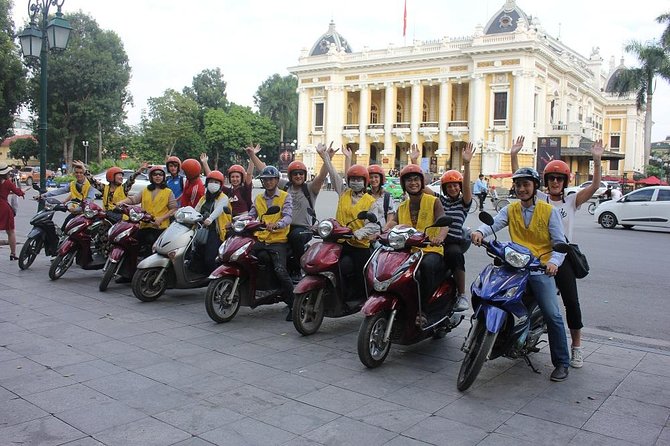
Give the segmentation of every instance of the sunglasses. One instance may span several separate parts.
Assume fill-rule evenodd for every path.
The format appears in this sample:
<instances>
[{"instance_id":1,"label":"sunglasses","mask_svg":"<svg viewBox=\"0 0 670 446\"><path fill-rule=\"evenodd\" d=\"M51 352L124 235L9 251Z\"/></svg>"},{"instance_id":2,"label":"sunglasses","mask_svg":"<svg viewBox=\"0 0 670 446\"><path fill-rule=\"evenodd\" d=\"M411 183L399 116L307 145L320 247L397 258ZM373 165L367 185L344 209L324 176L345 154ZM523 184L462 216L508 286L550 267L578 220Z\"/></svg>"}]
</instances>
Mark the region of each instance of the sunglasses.
<instances>
[{"instance_id":1,"label":"sunglasses","mask_svg":"<svg viewBox=\"0 0 670 446\"><path fill-rule=\"evenodd\" d=\"M150 175L155 176L163 176L166 175L162 172L154 172Z\"/></svg>"},{"instance_id":2,"label":"sunglasses","mask_svg":"<svg viewBox=\"0 0 670 446\"><path fill-rule=\"evenodd\" d=\"M559 175L548 175L547 177L547 181L549 182L553 181L562 182L564 181L564 177Z\"/></svg>"}]
</instances>

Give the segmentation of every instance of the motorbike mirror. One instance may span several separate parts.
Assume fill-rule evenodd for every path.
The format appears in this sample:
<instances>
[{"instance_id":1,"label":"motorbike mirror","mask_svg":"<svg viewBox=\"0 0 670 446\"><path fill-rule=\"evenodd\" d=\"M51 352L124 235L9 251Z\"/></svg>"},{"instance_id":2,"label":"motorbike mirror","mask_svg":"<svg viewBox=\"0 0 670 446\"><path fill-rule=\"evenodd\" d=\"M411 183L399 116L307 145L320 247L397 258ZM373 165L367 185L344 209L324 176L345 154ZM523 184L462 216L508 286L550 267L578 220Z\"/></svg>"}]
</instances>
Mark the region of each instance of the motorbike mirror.
<instances>
[{"instance_id":1,"label":"motorbike mirror","mask_svg":"<svg viewBox=\"0 0 670 446\"><path fill-rule=\"evenodd\" d=\"M453 218L449 216L445 215L441 216L436 220L432 226L435 227L443 227L450 226L453 221Z\"/></svg>"},{"instance_id":2,"label":"motorbike mirror","mask_svg":"<svg viewBox=\"0 0 670 446\"><path fill-rule=\"evenodd\" d=\"M275 205L268 208L268 209L264 215L272 215L276 214L280 212L280 207Z\"/></svg>"},{"instance_id":3,"label":"motorbike mirror","mask_svg":"<svg viewBox=\"0 0 670 446\"><path fill-rule=\"evenodd\" d=\"M553 245L553 251L565 254L569 252L570 248L570 246L566 243L558 243Z\"/></svg>"},{"instance_id":4,"label":"motorbike mirror","mask_svg":"<svg viewBox=\"0 0 670 446\"><path fill-rule=\"evenodd\" d=\"M361 211L356 217L360 220L367 220L372 223L376 223L377 219L376 215L370 212L365 211Z\"/></svg>"},{"instance_id":5,"label":"motorbike mirror","mask_svg":"<svg viewBox=\"0 0 670 446\"><path fill-rule=\"evenodd\" d=\"M225 213L229 215L231 214L231 210L228 206L224 206L223 211Z\"/></svg>"},{"instance_id":6,"label":"motorbike mirror","mask_svg":"<svg viewBox=\"0 0 670 446\"><path fill-rule=\"evenodd\" d=\"M40 183L33 183L32 186L32 188L39 192L41 192L41 190L39 184Z\"/></svg>"},{"instance_id":7,"label":"motorbike mirror","mask_svg":"<svg viewBox=\"0 0 670 446\"><path fill-rule=\"evenodd\" d=\"M489 226L493 225L494 221L493 217L488 213L484 211L483 211L479 213L479 217L480 221Z\"/></svg>"}]
</instances>

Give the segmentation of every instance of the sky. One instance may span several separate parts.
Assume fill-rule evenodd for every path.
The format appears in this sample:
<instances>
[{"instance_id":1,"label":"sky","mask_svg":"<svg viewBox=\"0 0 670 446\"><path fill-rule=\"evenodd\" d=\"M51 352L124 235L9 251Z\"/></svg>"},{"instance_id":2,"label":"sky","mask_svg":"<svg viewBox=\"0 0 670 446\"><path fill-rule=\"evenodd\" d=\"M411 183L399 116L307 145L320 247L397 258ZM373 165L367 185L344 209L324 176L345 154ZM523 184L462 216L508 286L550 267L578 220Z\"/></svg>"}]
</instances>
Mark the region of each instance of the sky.
<instances>
[{"instance_id":1,"label":"sky","mask_svg":"<svg viewBox=\"0 0 670 446\"><path fill-rule=\"evenodd\" d=\"M273 74L288 75L287 67L297 65L301 49L310 47L327 30L330 19L335 21L337 30L347 39L355 52L367 46L371 49L386 48L390 42L397 46L412 43L413 39L428 40L472 35L477 24L484 25L504 4L505 0L407 0L407 36L402 38L404 0L341 0L327 4L310 0L289 0L282 2L267 0L64 0L63 15L80 10L92 16L103 29L113 30L120 36L130 60L133 75L129 87L134 99L134 107L128 109L128 124L138 123L148 98L160 96L168 87L180 91L191 83L193 77L204 69L220 67L227 85L227 99L242 105L253 106L253 96L260 84ZM654 21L658 15L670 11L668 0L644 0L637 8L602 0L563 0L559 2L542 0L517 0L517 4L529 15L537 17L548 34L557 37L574 50L588 58L593 47L599 47L606 71L613 55L617 66L623 54L627 67L637 66L634 57L623 53L623 46L630 40L648 41L659 37L664 27ZM660 80L655 90L652 141L664 140L670 133L670 84ZM27 0L14 0L14 22L20 30L27 19Z\"/></svg>"}]
</instances>

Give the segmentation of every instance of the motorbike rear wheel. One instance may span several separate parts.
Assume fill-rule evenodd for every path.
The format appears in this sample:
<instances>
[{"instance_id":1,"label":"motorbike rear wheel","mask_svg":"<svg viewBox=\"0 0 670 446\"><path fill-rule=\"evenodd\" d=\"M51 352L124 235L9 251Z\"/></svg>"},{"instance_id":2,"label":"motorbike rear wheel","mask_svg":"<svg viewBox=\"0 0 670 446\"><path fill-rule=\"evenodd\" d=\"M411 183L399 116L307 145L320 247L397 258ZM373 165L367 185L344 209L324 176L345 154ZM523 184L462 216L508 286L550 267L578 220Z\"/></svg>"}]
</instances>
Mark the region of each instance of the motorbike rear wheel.
<instances>
[{"instance_id":1,"label":"motorbike rear wheel","mask_svg":"<svg viewBox=\"0 0 670 446\"><path fill-rule=\"evenodd\" d=\"M155 286L153 283L159 274L161 274L163 268L158 267L152 268L137 270L133 276L131 287L136 298L144 302L152 302L159 298L165 291L167 287L167 278L165 274L162 275L160 280Z\"/></svg>"},{"instance_id":2,"label":"motorbike rear wheel","mask_svg":"<svg viewBox=\"0 0 670 446\"><path fill-rule=\"evenodd\" d=\"M103 292L107 289L110 282L115 275L120 264L120 262L116 263L111 263L113 262L108 261L107 269L104 272L103 276L99 285L99 291Z\"/></svg>"},{"instance_id":3,"label":"motorbike rear wheel","mask_svg":"<svg viewBox=\"0 0 670 446\"><path fill-rule=\"evenodd\" d=\"M380 366L386 358L390 350L391 344L390 340L385 342L383 340L388 324L389 313L386 311L365 318L361 325L358 336L358 355L361 362L368 368L374 368Z\"/></svg>"},{"instance_id":4,"label":"motorbike rear wheel","mask_svg":"<svg viewBox=\"0 0 670 446\"><path fill-rule=\"evenodd\" d=\"M474 382L482 368L488 354L495 341L497 334L487 330L485 323L479 323L476 327L476 332L472 344L461 365L457 381L457 387L459 391L467 390Z\"/></svg>"},{"instance_id":5,"label":"motorbike rear wheel","mask_svg":"<svg viewBox=\"0 0 670 446\"><path fill-rule=\"evenodd\" d=\"M323 321L325 308L324 301L324 290L312 290L308 292L296 295L293 304L293 322L294 326L299 333L306 336L316 333L320 327Z\"/></svg>"},{"instance_id":6,"label":"motorbike rear wheel","mask_svg":"<svg viewBox=\"0 0 670 446\"><path fill-rule=\"evenodd\" d=\"M218 323L228 322L234 318L240 307L240 299L239 286L235 291L234 296L231 293L235 281L235 277L225 276L219 279L210 281L207 290L205 298L205 305L207 313L212 320Z\"/></svg>"},{"instance_id":7,"label":"motorbike rear wheel","mask_svg":"<svg viewBox=\"0 0 670 446\"><path fill-rule=\"evenodd\" d=\"M76 250L71 250L65 254L56 256L52 262L49 271L49 276L51 280L56 280L63 276L72 264L74 260L76 254Z\"/></svg>"},{"instance_id":8,"label":"motorbike rear wheel","mask_svg":"<svg viewBox=\"0 0 670 446\"><path fill-rule=\"evenodd\" d=\"M22 270L29 268L32 264L41 250L43 243L41 238L30 237L32 238L27 239L24 245L21 250L18 261L19 268Z\"/></svg>"}]
</instances>

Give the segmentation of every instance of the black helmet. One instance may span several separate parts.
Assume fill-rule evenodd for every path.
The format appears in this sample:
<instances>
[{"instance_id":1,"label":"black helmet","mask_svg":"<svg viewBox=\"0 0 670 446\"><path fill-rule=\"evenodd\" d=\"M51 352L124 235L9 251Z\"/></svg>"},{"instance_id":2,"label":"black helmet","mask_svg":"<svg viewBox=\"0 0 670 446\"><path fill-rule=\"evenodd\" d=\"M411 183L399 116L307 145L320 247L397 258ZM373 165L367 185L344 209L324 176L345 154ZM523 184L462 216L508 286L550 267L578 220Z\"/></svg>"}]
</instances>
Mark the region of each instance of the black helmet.
<instances>
[{"instance_id":1,"label":"black helmet","mask_svg":"<svg viewBox=\"0 0 670 446\"><path fill-rule=\"evenodd\" d=\"M536 189L540 187L540 176L538 172L534 169L529 167L524 167L519 169L513 174L512 179L513 181L517 179L531 179L534 183Z\"/></svg>"},{"instance_id":2,"label":"black helmet","mask_svg":"<svg viewBox=\"0 0 670 446\"><path fill-rule=\"evenodd\" d=\"M279 179L280 177L280 173L279 171L276 167L272 166L266 166L261 172L258 178L261 179L271 178L275 178Z\"/></svg>"}]
</instances>

